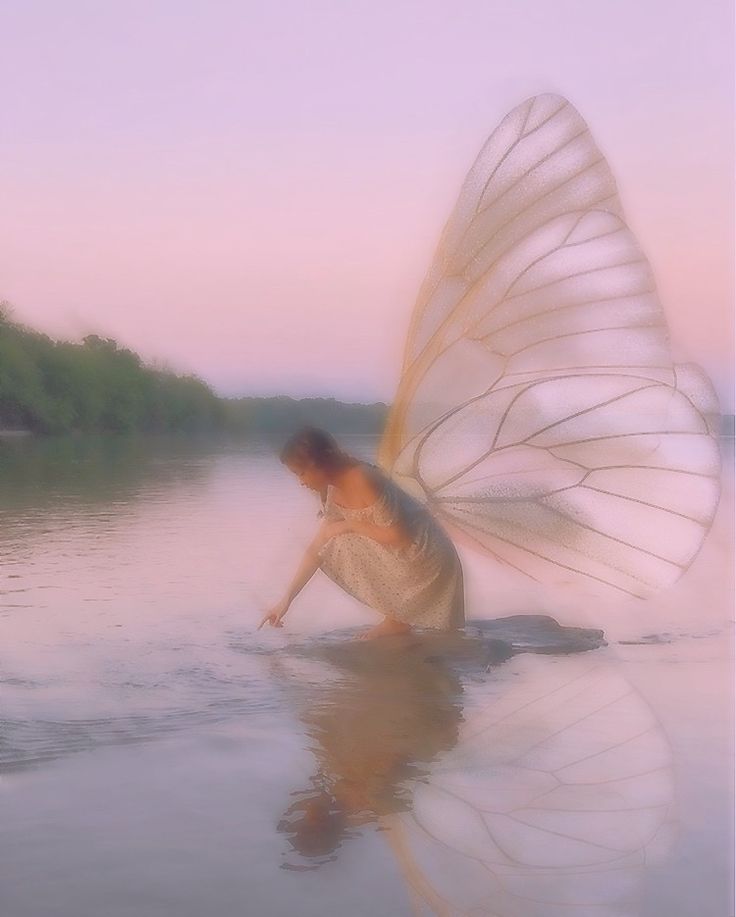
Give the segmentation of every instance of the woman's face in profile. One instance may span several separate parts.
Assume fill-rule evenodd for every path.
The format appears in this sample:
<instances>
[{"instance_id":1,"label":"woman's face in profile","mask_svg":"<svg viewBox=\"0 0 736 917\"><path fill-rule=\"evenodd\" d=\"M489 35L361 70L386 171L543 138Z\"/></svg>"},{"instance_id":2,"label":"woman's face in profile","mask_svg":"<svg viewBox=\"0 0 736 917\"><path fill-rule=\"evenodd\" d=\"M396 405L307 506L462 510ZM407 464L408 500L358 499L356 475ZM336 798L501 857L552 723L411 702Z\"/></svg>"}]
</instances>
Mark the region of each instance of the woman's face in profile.
<instances>
[{"instance_id":1,"label":"woman's face in profile","mask_svg":"<svg viewBox=\"0 0 736 917\"><path fill-rule=\"evenodd\" d=\"M319 491L323 489L327 482L324 471L308 460L304 462L286 462L287 466L295 475L303 486Z\"/></svg>"}]
</instances>

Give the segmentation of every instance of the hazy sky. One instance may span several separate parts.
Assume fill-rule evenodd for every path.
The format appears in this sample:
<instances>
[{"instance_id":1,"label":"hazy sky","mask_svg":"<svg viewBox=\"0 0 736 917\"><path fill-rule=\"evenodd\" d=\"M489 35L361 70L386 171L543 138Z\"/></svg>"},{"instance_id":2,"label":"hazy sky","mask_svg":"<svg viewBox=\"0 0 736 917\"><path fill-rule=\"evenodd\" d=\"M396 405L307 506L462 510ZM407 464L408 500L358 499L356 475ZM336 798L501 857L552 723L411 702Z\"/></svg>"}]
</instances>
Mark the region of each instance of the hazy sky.
<instances>
[{"instance_id":1,"label":"hazy sky","mask_svg":"<svg viewBox=\"0 0 736 917\"><path fill-rule=\"evenodd\" d=\"M416 294L464 176L485 139L506 113L530 95L549 91L564 94L586 119L618 182L625 215L651 263L672 333L675 359L693 359L709 370L726 410L732 410L734 169L733 0L484 0L404 0L269 2L90 0L0 0L0 77L3 86L0 230L0 297L11 301L17 319L55 336L106 335L179 371L197 372L223 394L318 394L359 401L391 400L398 380L404 338Z\"/></svg>"}]
</instances>

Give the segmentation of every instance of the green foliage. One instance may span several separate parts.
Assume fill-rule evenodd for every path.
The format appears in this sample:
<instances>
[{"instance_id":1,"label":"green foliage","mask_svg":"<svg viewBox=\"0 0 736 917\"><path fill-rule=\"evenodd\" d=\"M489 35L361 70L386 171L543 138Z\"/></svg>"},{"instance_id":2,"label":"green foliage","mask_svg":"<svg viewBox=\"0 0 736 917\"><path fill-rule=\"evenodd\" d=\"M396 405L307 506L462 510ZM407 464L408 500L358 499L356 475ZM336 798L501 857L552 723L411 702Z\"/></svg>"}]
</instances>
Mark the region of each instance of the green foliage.
<instances>
[{"instance_id":1,"label":"green foliage","mask_svg":"<svg viewBox=\"0 0 736 917\"><path fill-rule=\"evenodd\" d=\"M193 376L182 376L144 366L136 353L118 346L114 340L89 335L80 343L57 341L12 321L7 303L0 303L0 426L20 427L42 433L109 431L163 431L216 429L223 427L224 411L220 400L204 382Z\"/></svg>"},{"instance_id":2,"label":"green foliage","mask_svg":"<svg viewBox=\"0 0 736 917\"><path fill-rule=\"evenodd\" d=\"M178 375L170 371L144 365L136 353L118 346L117 341L89 334L79 343L54 340L12 320L10 304L0 301L0 427L20 428L46 434L61 434L69 432L128 432L225 431L234 433L281 434L308 423L336 432L379 433L384 424L388 406L381 404L345 404L332 398L250 397L224 399L217 396L202 380L192 375Z\"/></svg>"},{"instance_id":3,"label":"green foliage","mask_svg":"<svg viewBox=\"0 0 736 917\"><path fill-rule=\"evenodd\" d=\"M270 397L247 397L228 399L225 403L228 427L262 433L281 433L294 430L305 423L324 428L335 434L348 433L378 434L384 427L388 408L384 403L364 404L352 404L340 402L333 398L312 398L294 399L288 396L281 395Z\"/></svg>"}]
</instances>

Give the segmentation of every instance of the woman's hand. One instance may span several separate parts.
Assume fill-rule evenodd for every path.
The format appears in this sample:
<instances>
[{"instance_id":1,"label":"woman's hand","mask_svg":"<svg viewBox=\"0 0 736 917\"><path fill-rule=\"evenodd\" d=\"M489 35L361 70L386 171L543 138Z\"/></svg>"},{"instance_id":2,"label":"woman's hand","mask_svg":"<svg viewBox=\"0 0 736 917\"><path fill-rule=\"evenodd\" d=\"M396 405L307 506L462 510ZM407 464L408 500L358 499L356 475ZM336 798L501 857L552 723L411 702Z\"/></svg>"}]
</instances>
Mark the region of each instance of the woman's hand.
<instances>
[{"instance_id":1,"label":"woman's hand","mask_svg":"<svg viewBox=\"0 0 736 917\"><path fill-rule=\"evenodd\" d=\"M261 621L257 629L260 629L268 621L273 627L282 627L281 619L282 619L288 610L290 603L284 599L279 602L268 610L266 614Z\"/></svg>"}]
</instances>

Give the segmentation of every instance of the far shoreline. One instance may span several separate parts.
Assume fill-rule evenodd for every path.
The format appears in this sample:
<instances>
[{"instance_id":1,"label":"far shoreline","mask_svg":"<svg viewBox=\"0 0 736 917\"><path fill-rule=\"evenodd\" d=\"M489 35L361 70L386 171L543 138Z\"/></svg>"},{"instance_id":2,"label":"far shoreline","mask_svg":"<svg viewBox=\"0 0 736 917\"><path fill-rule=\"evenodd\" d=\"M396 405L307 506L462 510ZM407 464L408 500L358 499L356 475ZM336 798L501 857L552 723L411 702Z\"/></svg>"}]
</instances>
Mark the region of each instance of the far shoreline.
<instances>
[{"instance_id":1,"label":"far shoreline","mask_svg":"<svg viewBox=\"0 0 736 917\"><path fill-rule=\"evenodd\" d=\"M52 434L25 428L16 429L6 428L0 428L0 438L19 438L32 436L47 439L53 436L67 436L82 433L97 435L115 434L120 433L146 435L146 433L159 433L163 431L128 430L124 431L104 430L95 430L81 431L73 430ZM251 429L242 429L238 430L228 429L199 430L195 431L182 429L166 431L182 434L195 434L200 435L204 432L215 433L246 433L250 435L283 433L292 428L288 426L265 429L255 426ZM734 439L735 435L734 426L734 415L722 415L718 440L725 440ZM380 435L381 430L361 430L351 431L343 428L339 434L362 433L369 435ZM352 407L352 404L342 403Z\"/></svg>"}]
</instances>

